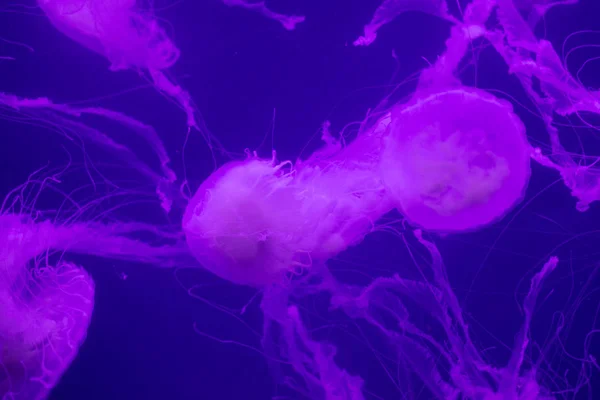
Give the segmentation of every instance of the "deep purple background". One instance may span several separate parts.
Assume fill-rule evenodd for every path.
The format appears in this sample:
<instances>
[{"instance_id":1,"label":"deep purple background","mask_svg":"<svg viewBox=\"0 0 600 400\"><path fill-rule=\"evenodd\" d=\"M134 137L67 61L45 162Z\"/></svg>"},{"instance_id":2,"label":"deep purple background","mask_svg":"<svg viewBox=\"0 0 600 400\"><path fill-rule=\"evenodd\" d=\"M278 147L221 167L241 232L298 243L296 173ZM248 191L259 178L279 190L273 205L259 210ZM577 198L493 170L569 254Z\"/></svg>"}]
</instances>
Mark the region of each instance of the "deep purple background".
<instances>
[{"instance_id":1,"label":"deep purple background","mask_svg":"<svg viewBox=\"0 0 600 400\"><path fill-rule=\"evenodd\" d=\"M191 94L211 130L231 152L241 154L245 147L257 150L269 157L272 142L280 157L295 159L306 145L309 152L318 144L310 139L324 120L331 119L334 130L360 118L390 90L389 84L397 67L396 82L426 65L422 57L432 60L442 51L449 25L426 15L406 14L381 32L379 39L369 48L350 47L377 5L375 1L272 1L274 8L308 16L295 32L284 31L280 25L241 9L229 9L216 0L186 1L162 9L168 2L156 1L157 14L169 22L183 56L172 72ZM52 395L51 399L203 399L268 399L276 390L261 355L240 347L221 344L193 333L194 321L204 331L221 338L239 340L257 348L260 344L238 322L190 297L176 283L169 272L138 265L79 257L97 283L96 307L89 334L81 352ZM573 200L560 181L545 192L520 213L499 241L476 282L465 308L480 347L496 346L486 354L497 362L509 356L498 340L509 345L521 320L513 295L517 282L559 243L581 233L600 228L600 207L596 204L585 214L576 213ZM47 96L58 102L73 102L111 95L144 83L132 72L110 73L106 61L58 33L42 15L0 12L0 37L27 43L35 49L33 53L0 42L0 54L16 56L18 61L0 61L0 90L29 97ZM0 164L2 193L24 181L28 173L48 162L62 162L58 137L34 128L0 120ZM555 252L562 260L572 259L573 276L564 262L548 281L542 297L553 287L556 293L543 303L533 327L535 340L545 339L554 310L563 307L570 285L581 286L598 261L600 234L588 234L574 240ZM184 138L184 119L181 112L149 88L90 103L118 109L156 127L180 171L179 154ZM461 300L493 241L507 221L481 231L437 241L446 260L452 284ZM351 259L354 269L376 274L407 269L410 262L400 240L377 233L332 263L333 268ZM340 343L340 357L352 371L361 372L370 390L387 399L399 398L364 345L335 329L324 335ZM594 10L598 0L583 0L580 6L557 9L547 16L547 38L557 46L574 30L598 28ZM477 86L505 90L524 101L523 95L499 58L490 50L481 53ZM193 189L213 170L205 143L197 136L189 143L187 169ZM243 305L254 294L251 290L233 287L210 278L204 295L219 303ZM581 356L581 343L599 295L585 302L566 347ZM553 172L534 166L528 200L558 177ZM516 108L534 137L544 138L542 125L521 108ZM586 84L599 88L598 61L581 75ZM600 154L600 144L590 132L582 132L589 154ZM572 58L574 69L599 52L583 51ZM248 319L255 327L261 326L255 304ZM276 112L274 136L270 137L273 108ZM600 43L600 34L594 35L586 43ZM117 278L120 271L129 274L125 282ZM466 73L466 83L473 84L473 73ZM391 56L392 48L400 58L397 65Z\"/></svg>"}]
</instances>

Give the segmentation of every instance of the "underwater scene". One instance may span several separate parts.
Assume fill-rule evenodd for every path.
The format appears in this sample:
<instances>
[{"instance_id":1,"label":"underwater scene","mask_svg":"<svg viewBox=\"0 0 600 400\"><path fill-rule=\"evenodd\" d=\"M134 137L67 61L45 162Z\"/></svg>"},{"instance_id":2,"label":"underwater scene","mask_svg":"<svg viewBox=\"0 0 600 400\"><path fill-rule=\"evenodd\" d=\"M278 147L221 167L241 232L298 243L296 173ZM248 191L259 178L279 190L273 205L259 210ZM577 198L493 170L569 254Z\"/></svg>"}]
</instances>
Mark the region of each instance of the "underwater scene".
<instances>
[{"instance_id":1,"label":"underwater scene","mask_svg":"<svg viewBox=\"0 0 600 400\"><path fill-rule=\"evenodd\" d=\"M0 400L394 400L399 399L502 400L600 399L600 0L2 0L0 12Z\"/></svg>"}]
</instances>

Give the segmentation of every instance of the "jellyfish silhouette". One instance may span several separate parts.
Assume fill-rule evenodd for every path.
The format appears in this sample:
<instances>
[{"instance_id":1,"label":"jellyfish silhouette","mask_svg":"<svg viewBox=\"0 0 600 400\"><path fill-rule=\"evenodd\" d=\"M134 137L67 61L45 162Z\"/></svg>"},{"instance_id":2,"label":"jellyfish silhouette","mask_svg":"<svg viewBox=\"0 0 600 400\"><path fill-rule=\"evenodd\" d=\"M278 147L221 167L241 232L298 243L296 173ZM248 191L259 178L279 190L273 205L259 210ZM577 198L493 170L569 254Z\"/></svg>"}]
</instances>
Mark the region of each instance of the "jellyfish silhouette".
<instances>
[{"instance_id":1,"label":"jellyfish silhouette","mask_svg":"<svg viewBox=\"0 0 600 400\"><path fill-rule=\"evenodd\" d=\"M53 25L66 36L89 49L102 55L110 61L110 69L114 71L126 69L134 69L147 72L156 88L177 101L186 114L188 127L199 128L189 94L165 75L165 71L176 63L181 53L149 10L145 11L138 8L135 0L38 0L38 4Z\"/></svg>"},{"instance_id":2,"label":"jellyfish silhouette","mask_svg":"<svg viewBox=\"0 0 600 400\"><path fill-rule=\"evenodd\" d=\"M43 251L47 238L32 230L17 217L12 215L3 215L0 219L0 333L0 398L19 400L44 399L59 380L76 356L86 337L94 305L94 282L82 268L62 260L54 266L45 265L35 258Z\"/></svg>"},{"instance_id":3,"label":"jellyfish silhouette","mask_svg":"<svg viewBox=\"0 0 600 400\"><path fill-rule=\"evenodd\" d=\"M94 305L94 281L84 269L66 260L74 254L92 254L113 259L133 259L167 267L176 262L178 250L165 246L155 248L134 237L142 231L156 228L133 223L112 224L100 221L100 217L96 212L95 221L85 220L86 211L102 207L102 199L94 198L77 203L76 192L69 193L61 192L57 185L65 182L67 175L65 171L50 174L41 169L30 175L28 181L9 192L2 203L0 218L0 398L4 400L33 400L46 398L76 356L86 336ZM52 210L38 208L38 204L54 197L44 197L45 192L56 192L62 201ZM165 255L165 260L159 262L160 254ZM109 218L105 209L101 216Z\"/></svg>"}]
</instances>

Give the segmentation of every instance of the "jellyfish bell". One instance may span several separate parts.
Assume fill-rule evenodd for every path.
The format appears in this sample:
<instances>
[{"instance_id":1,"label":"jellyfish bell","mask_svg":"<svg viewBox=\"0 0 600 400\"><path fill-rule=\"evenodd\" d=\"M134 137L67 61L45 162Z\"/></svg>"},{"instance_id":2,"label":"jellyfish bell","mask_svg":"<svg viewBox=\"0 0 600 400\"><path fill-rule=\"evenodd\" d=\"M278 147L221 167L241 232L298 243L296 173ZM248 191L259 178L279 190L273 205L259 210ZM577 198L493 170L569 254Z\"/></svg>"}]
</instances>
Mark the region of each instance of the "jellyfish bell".
<instances>
[{"instance_id":1,"label":"jellyfish bell","mask_svg":"<svg viewBox=\"0 0 600 400\"><path fill-rule=\"evenodd\" d=\"M457 88L417 97L411 103L393 109L388 134L385 138L381 164L381 173L386 186L397 207L409 221L429 231L451 232L468 230L484 226L500 218L523 198L529 180L531 150L526 138L524 125L514 113L511 105L480 90L463 88Z\"/></svg>"},{"instance_id":2,"label":"jellyfish bell","mask_svg":"<svg viewBox=\"0 0 600 400\"><path fill-rule=\"evenodd\" d=\"M206 268L218 276L234 283L256 286L263 286L278 280L293 258L293 254L287 246L292 241L291 237L287 240L283 226L289 221L283 220L278 204L286 206L291 199L287 184L292 179L270 162L256 159L243 162L232 162L224 165L204 181L190 201L183 218L183 228L189 248L198 261Z\"/></svg>"},{"instance_id":3,"label":"jellyfish bell","mask_svg":"<svg viewBox=\"0 0 600 400\"><path fill-rule=\"evenodd\" d=\"M218 276L231 282L253 286L261 286L284 282L288 276L309 269L315 260L324 261L360 241L372 228L374 222L391 208L382 200L384 191L373 162L366 159L361 162L355 156L350 163L343 150L327 157L311 159L294 165L290 162L277 163L275 159L265 160L253 157L245 161L228 163L213 173L199 188L189 203L183 218L183 229L189 249L203 266Z\"/></svg>"},{"instance_id":4,"label":"jellyfish bell","mask_svg":"<svg viewBox=\"0 0 600 400\"><path fill-rule=\"evenodd\" d=\"M197 260L206 268L218 276L234 283L260 287L275 283L282 283L287 272L296 268L311 267L311 253L316 247L315 229L319 222L315 217L305 220L308 209L302 209L302 187L297 186L292 173L286 163L277 164L274 160L251 159L243 162L232 162L223 166L210 176L199 188L187 207L183 220L183 227L188 245ZM312 204L318 211L322 205Z\"/></svg>"},{"instance_id":5,"label":"jellyfish bell","mask_svg":"<svg viewBox=\"0 0 600 400\"><path fill-rule=\"evenodd\" d=\"M31 400L44 399L55 385L72 362L86 337L94 305L94 283L88 274L80 267L62 261L57 267L20 267L21 274L8 290L6 286L0 287L0 305L4 323L0 324L0 399Z\"/></svg>"}]
</instances>

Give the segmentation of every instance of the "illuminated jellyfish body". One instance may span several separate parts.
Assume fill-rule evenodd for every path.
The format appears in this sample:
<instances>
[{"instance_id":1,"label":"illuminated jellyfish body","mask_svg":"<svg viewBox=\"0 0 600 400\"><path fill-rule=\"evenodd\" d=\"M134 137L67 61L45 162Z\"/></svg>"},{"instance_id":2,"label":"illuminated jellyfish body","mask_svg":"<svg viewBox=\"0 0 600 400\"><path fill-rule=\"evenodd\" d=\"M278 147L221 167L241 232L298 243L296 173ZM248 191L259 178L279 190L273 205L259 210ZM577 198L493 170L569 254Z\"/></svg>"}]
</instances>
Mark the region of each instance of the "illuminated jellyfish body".
<instances>
[{"instance_id":1,"label":"illuminated jellyfish body","mask_svg":"<svg viewBox=\"0 0 600 400\"><path fill-rule=\"evenodd\" d=\"M434 65L422 73L420 89L430 94L432 90L441 93L449 89L457 89L457 82L453 76L465 54L471 41L480 38L492 44L509 67L509 72L517 77L535 105L543 120L550 138L549 151L537 148L532 149L532 158L541 164L559 171L566 185L578 200L577 207L578 211L586 211L591 203L600 199L600 171L595 157L583 157L566 151L561 142L559 135L560 124L557 117L577 117L585 126L594 127L587 120L587 116L600 113L600 92L585 88L583 84L573 77L563 64L549 41L535 37L535 28L546 12L554 7L575 4L577 0L474 0L463 12L463 21L459 22L448 16L448 8L445 0L427 0L420 2L409 0L385 0L375 13L372 20L364 29L365 35L356 41L354 45L368 45L374 41L378 30L398 16L407 11L425 12L455 22L450 37L446 42L447 48ZM415 102L419 101L417 91Z\"/></svg>"},{"instance_id":2,"label":"illuminated jellyfish body","mask_svg":"<svg viewBox=\"0 0 600 400\"><path fill-rule=\"evenodd\" d=\"M80 267L61 260L54 266L44 265L45 258L36 259L44 250L45 238L32 231L15 216L3 215L0 220L0 398L8 400L36 400L45 398L72 362L85 339L91 318L94 304L94 283L88 274Z\"/></svg>"},{"instance_id":3,"label":"illuminated jellyfish body","mask_svg":"<svg viewBox=\"0 0 600 400\"><path fill-rule=\"evenodd\" d=\"M179 86L170 81L164 72L178 61L180 52L153 15L138 8L135 0L38 0L38 4L55 27L74 41L106 57L111 63L111 70L135 69L147 71L157 89L176 100L186 113L188 127L197 127L194 111L189 94Z\"/></svg>"},{"instance_id":4,"label":"illuminated jellyfish body","mask_svg":"<svg viewBox=\"0 0 600 400\"><path fill-rule=\"evenodd\" d=\"M231 282L261 288L264 316L262 344L270 360L278 360L283 373L282 383L311 399L366 399L364 380L337 365L335 344L314 339L301 300L312 295L324 294L330 310L343 312L351 320L365 321L379 333L387 354L399 360L424 382L433 399L551 399L542 379L540 363L526 362L524 354L529 344L529 327L542 282L559 263L552 257L534 277L523 305L524 321L515 338L509 363L499 366L486 359L474 343L436 247L417 230L414 235L431 257L421 282L401 277L401 273L375 279L365 287L342 282L327 269L326 261L365 238L381 216L396 207L410 221L426 230L457 231L476 228L498 219L521 198L530 172L522 126L507 104L479 90L464 87L456 76L457 68L475 37L490 40L525 82L537 73L554 102L546 115L580 109L593 110L594 103L580 87L561 98L571 83L537 64L545 60L541 45L529 30L532 39L514 38L519 24L531 29L519 13L508 17L512 1L475 0L465 9L461 22L447 17L446 4L438 0L386 0L371 34L400 13L411 10L425 11L455 21L446 49L434 65L423 72L417 90L408 103L395 105L380 121L360 131L356 139L346 147L325 135L326 148L301 163L280 162L250 156L247 160L228 163L212 174L189 201L181 224L187 246L202 267ZM165 261L179 256L177 247L153 247L131 237L139 230L152 230L136 224L79 223L36 225L49 228L52 248L109 257L128 258L169 266ZM571 155L554 151L549 158L533 150L533 158L559 169L580 201L588 204L595 199L591 168L576 171ZM435 337L412 320L418 317L407 305L409 301L441 328L442 337ZM501 29L490 33L485 28L494 11ZM493 129L467 111L495 118ZM128 149L110 142L107 146L133 158ZM567 102L574 93L579 95L577 104ZM447 114L465 105L465 113ZM527 2L521 3L521 14L526 14ZM518 62L529 51L537 54ZM43 109L64 112L44 104ZM559 144L552 142L554 150L561 150ZM458 216L472 214L462 222ZM485 179L485 186L474 184Z\"/></svg>"},{"instance_id":5,"label":"illuminated jellyfish body","mask_svg":"<svg viewBox=\"0 0 600 400\"><path fill-rule=\"evenodd\" d=\"M464 13L465 24L456 22L446 43L447 49L431 67L422 72L417 90L408 103L395 105L390 112L388 129L381 158L381 175L388 191L398 209L408 221L429 231L456 232L478 228L498 220L523 198L530 175L530 157L533 151L527 142L524 125L514 113L510 104L484 91L463 86L454 74L466 53L469 41L482 35L482 27L492 11L491 2L476 2L469 4ZM431 0L417 3L399 0L386 0L376 12L372 22L366 26L364 40L354 44L370 44L379 28L403 12L410 11L426 12L450 20L445 1Z\"/></svg>"},{"instance_id":6,"label":"illuminated jellyfish body","mask_svg":"<svg viewBox=\"0 0 600 400\"><path fill-rule=\"evenodd\" d=\"M188 204L183 220L183 228L188 246L198 261L206 268L224 279L240 284L262 287L275 283L282 284L292 274L300 274L311 267L314 262L322 262L339 253L351 245L359 242L372 228L375 221L392 208L376 170L380 149L377 140L358 140L342 152L336 151L338 143L331 143L332 148L324 151L306 162L293 165L289 162L277 163L275 159L265 160L252 156L247 161L227 163L204 181Z\"/></svg>"},{"instance_id":7,"label":"illuminated jellyfish body","mask_svg":"<svg viewBox=\"0 0 600 400\"><path fill-rule=\"evenodd\" d=\"M326 135L327 146L307 160L293 165L251 157L245 161L227 164L215 172L202 184L189 204L183 220L183 227L190 250L204 268L233 283L259 287L263 292L264 331L263 346L270 359L285 359L292 369L281 372L284 384L308 398L323 399L364 399L364 380L341 367L335 362L336 346L332 343L320 342L312 339L295 301L317 293L328 293L331 297L330 309L344 311L351 319L363 319L383 333L391 352L406 360L437 399L479 398L487 400L500 399L549 399L538 383L536 369L522 368L530 321L542 279L556 267L558 260L552 259L534 279L525 303L526 319L514 347L512 362L504 368L488 365L469 338L469 332L456 298L446 277L445 268L437 249L417 232L417 237L432 257L433 282L414 281L395 275L389 278L378 278L365 288L339 282L328 270L324 262L351 246L358 244L374 227L374 222L396 205L389 196L378 173L390 121L384 117L345 148ZM404 300L417 301L423 312L430 314L446 334L446 339L435 338L419 328L404 305ZM451 376L443 378L440 366L447 362L452 366ZM442 342L446 340L452 345L448 350Z\"/></svg>"},{"instance_id":8,"label":"illuminated jellyfish body","mask_svg":"<svg viewBox=\"0 0 600 400\"><path fill-rule=\"evenodd\" d=\"M511 105L484 92L465 88L459 88L417 97L408 104L399 105L392 113L381 162L381 174L390 194L407 220L429 231L463 231L485 225L498 219L523 198L530 174L530 161L531 151L526 139L524 126L512 111Z\"/></svg>"},{"instance_id":9,"label":"illuminated jellyfish body","mask_svg":"<svg viewBox=\"0 0 600 400\"><path fill-rule=\"evenodd\" d=\"M403 12L413 10L424 11L455 21L446 49L433 66L422 72L416 92L408 103L396 105L374 125L363 130L347 148L326 138L327 147L306 161L294 165L251 157L246 161L227 164L205 180L188 206L182 224L190 250L204 268L231 282L261 287L263 295L261 306L265 314L263 346L270 359L285 359L283 383L308 398L331 399L365 399L363 380L340 367L335 361L336 345L312 339L297 302L314 294L327 293L330 300L330 310L341 310L351 319L364 320L381 333L388 353L401 360L421 379L434 399L554 399L541 382L539 365L525 360L531 320L543 280L559 265L553 256L533 278L523 304L524 321L515 338L509 363L499 366L487 360L473 342L458 301L450 286L442 259L435 245L416 230L415 235L432 259L422 282L406 279L399 274L374 279L366 288L341 282L328 271L326 261L351 246L359 243L373 228L375 222L388 211L396 207L408 221L430 231L453 232L474 229L496 221L522 199L530 176L530 157L540 158L526 140L524 127L508 103L480 90L463 86L457 76L458 67L474 39L487 37L486 24L502 1L474 0L464 11L462 22L448 17L445 1L386 0L375 16L388 15L374 22L363 44L368 44L381 26ZM443 333L441 339L421 329L406 303L417 304L420 312L432 317ZM508 19L514 23L525 20L519 14Z\"/></svg>"}]
</instances>

